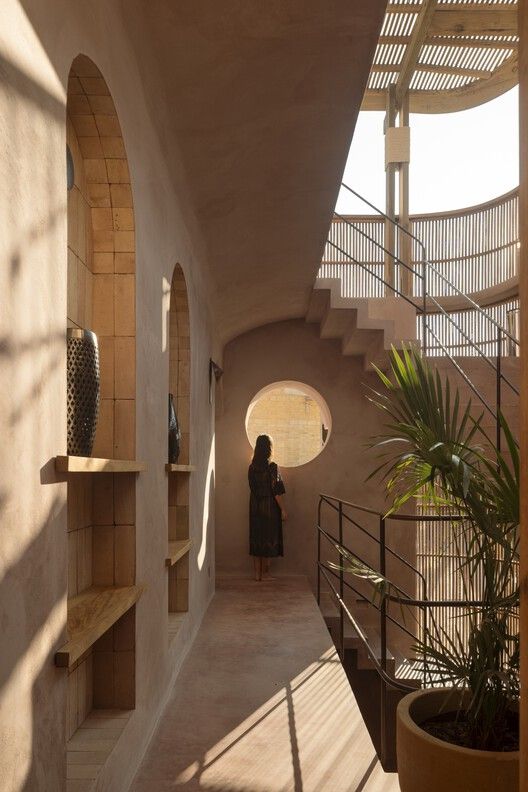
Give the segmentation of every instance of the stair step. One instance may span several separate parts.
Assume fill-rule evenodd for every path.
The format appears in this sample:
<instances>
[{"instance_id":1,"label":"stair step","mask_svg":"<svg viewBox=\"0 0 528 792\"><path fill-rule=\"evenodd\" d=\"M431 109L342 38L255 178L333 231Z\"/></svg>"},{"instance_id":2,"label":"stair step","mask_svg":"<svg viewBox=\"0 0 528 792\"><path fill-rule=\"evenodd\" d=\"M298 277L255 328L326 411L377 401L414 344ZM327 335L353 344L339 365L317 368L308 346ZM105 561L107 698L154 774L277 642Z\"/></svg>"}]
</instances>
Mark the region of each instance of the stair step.
<instances>
[{"instance_id":1,"label":"stair step","mask_svg":"<svg viewBox=\"0 0 528 792\"><path fill-rule=\"evenodd\" d=\"M312 323L320 322L325 313L330 300L330 293L328 290L318 289L314 289L311 295L308 310L306 316L306 321Z\"/></svg>"},{"instance_id":2,"label":"stair step","mask_svg":"<svg viewBox=\"0 0 528 792\"><path fill-rule=\"evenodd\" d=\"M325 339L334 338L341 338L346 334L354 331L356 323L356 316L357 312L354 309L332 308L329 304L325 313L320 322L320 337Z\"/></svg>"},{"instance_id":3,"label":"stair step","mask_svg":"<svg viewBox=\"0 0 528 792\"><path fill-rule=\"evenodd\" d=\"M374 665L362 641L359 637L350 623L345 618L344 627L344 650L355 653L354 661L358 669L372 669ZM361 628L366 636L377 660L381 662L381 641L378 630L374 626L361 624ZM336 648L340 649L340 620L338 615L324 617L325 621L336 646ZM396 664L395 659L388 647L386 651L387 672L392 675L395 673Z\"/></svg>"},{"instance_id":4,"label":"stair step","mask_svg":"<svg viewBox=\"0 0 528 792\"><path fill-rule=\"evenodd\" d=\"M347 356L362 357L365 370L372 371L372 363L382 369L387 369L389 362L389 352L392 346L400 349L403 343L411 343L416 340L416 312L412 305L397 297L375 298L350 298L341 296L341 281L337 278L318 278L313 289L305 321L320 323L320 337L326 339L342 339L342 353Z\"/></svg>"}]
</instances>

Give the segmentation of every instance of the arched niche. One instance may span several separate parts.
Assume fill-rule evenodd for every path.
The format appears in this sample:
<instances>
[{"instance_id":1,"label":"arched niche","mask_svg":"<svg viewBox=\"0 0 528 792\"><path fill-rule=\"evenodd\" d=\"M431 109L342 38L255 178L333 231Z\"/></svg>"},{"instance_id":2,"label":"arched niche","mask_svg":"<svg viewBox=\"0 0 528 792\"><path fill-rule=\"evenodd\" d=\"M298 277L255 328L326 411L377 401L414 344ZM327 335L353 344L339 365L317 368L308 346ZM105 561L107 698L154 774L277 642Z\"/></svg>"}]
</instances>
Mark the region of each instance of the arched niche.
<instances>
[{"instance_id":1,"label":"arched niche","mask_svg":"<svg viewBox=\"0 0 528 792\"><path fill-rule=\"evenodd\" d=\"M108 86L96 65L82 54L73 61L68 83L66 126L68 154L67 205L67 326L93 330L99 338L101 397L96 436L92 456L109 460L135 460L135 223L129 169L120 124ZM135 703L135 604L140 589L136 585L135 473L83 472L68 476L68 630L70 643L73 623L86 622L85 636L94 637L89 646L85 640L80 657L60 651L60 664L68 667L67 739L84 723L86 727L109 711L117 714L117 724L124 724ZM102 591L106 597L104 604L94 599Z\"/></svg>"},{"instance_id":2,"label":"arched niche","mask_svg":"<svg viewBox=\"0 0 528 792\"><path fill-rule=\"evenodd\" d=\"M91 329L98 334L101 366L101 401L93 456L120 459L135 459L135 223L129 169L121 129L113 101L105 81L95 64L88 57L80 55L73 63L68 84L67 115L67 142L74 162L74 187L68 191L68 325Z\"/></svg>"},{"instance_id":3,"label":"arched niche","mask_svg":"<svg viewBox=\"0 0 528 792\"><path fill-rule=\"evenodd\" d=\"M190 476L192 471L189 458L190 440L190 332L188 298L185 278L181 267L178 263L174 269L171 283L169 315L169 391L173 396L175 409L181 433L180 452L177 463L169 467L168 494L168 535L169 551L167 560L168 570L168 586L169 638L174 637L189 606L189 554L190 550L189 495Z\"/></svg>"}]
</instances>

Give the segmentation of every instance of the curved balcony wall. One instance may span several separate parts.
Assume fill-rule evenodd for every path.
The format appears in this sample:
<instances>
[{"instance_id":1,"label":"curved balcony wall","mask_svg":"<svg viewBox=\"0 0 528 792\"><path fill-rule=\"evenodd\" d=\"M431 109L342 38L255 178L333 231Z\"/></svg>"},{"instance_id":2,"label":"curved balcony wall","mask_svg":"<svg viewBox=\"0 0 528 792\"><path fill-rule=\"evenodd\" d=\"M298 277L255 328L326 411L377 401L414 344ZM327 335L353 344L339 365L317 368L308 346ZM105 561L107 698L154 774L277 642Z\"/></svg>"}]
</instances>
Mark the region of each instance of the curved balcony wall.
<instances>
[{"instance_id":1,"label":"curved balcony wall","mask_svg":"<svg viewBox=\"0 0 528 792\"><path fill-rule=\"evenodd\" d=\"M441 304L458 326L458 331L445 315L438 312L438 307L429 302L431 336L428 340L429 354L477 355L465 336L469 336L485 354L494 355L497 350L497 338L492 323L488 322L475 310L466 308L467 302L457 295L458 290L468 295L490 315L513 335L518 337L519 310L518 289L518 188L494 200L478 206L456 211L412 216L410 231L424 244L429 265L427 269L427 289ZM334 218L330 231L329 239L319 272L319 277L341 279L342 295L348 297L383 297L386 289L381 280L384 276L385 223L382 217L369 215ZM412 266L416 273L412 285L412 295L421 298L422 251L418 245L414 243ZM502 343L502 354L516 354L505 338ZM395 265L395 285L400 285L400 265Z\"/></svg>"}]
</instances>

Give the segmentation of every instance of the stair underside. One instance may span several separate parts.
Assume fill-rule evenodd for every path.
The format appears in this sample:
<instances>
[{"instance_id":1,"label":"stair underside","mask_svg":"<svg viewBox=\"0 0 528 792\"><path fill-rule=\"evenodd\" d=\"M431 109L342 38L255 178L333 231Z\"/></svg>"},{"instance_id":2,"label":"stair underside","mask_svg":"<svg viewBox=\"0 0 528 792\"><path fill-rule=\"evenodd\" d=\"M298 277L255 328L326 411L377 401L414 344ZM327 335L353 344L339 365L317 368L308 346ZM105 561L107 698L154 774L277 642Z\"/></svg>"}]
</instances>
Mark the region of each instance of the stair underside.
<instances>
[{"instance_id":1,"label":"stair underside","mask_svg":"<svg viewBox=\"0 0 528 792\"><path fill-rule=\"evenodd\" d=\"M381 298L349 298L341 296L341 284L339 279L317 279L311 298L305 321L320 324L320 338L340 340L343 355L362 357L365 369L369 370L372 364L385 368L391 347L401 348L405 344L411 344L416 341L416 313L413 307L400 298L393 297Z\"/></svg>"}]
</instances>

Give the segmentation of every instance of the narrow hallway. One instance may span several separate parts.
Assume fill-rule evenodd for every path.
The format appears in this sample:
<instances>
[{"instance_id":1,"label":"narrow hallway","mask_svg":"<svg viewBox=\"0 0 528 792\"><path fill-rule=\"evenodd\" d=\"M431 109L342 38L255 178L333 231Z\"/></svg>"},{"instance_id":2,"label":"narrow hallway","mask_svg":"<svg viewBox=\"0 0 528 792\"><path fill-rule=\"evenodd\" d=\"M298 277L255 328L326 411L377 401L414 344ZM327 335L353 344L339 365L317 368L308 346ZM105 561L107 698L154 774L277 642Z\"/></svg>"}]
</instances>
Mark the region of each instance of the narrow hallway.
<instances>
[{"instance_id":1,"label":"narrow hallway","mask_svg":"<svg viewBox=\"0 0 528 792\"><path fill-rule=\"evenodd\" d=\"M179 675L166 708L130 792L165 792L178 789L230 792L398 792L397 776L383 773L346 678L314 598L305 579L291 577L258 584L250 580L226 579L217 581L217 591L194 644Z\"/></svg>"}]
</instances>

